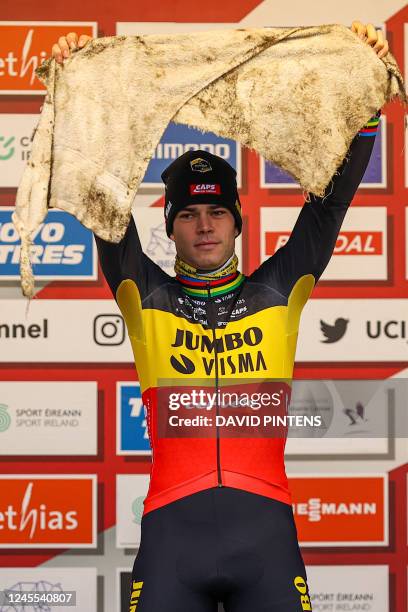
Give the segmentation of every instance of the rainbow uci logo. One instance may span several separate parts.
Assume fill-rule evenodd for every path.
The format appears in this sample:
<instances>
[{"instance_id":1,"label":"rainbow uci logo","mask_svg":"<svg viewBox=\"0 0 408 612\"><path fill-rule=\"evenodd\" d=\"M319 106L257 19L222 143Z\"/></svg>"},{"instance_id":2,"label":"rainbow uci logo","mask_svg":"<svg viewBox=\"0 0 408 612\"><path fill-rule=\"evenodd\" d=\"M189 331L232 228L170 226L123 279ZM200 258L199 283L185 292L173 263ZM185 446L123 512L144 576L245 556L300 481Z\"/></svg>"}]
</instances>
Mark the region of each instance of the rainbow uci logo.
<instances>
[{"instance_id":1,"label":"rainbow uci logo","mask_svg":"<svg viewBox=\"0 0 408 612\"><path fill-rule=\"evenodd\" d=\"M7 413L8 406L4 404L0 404L0 432L3 432L7 430L10 426L11 422L11 418L8 412Z\"/></svg>"}]
</instances>

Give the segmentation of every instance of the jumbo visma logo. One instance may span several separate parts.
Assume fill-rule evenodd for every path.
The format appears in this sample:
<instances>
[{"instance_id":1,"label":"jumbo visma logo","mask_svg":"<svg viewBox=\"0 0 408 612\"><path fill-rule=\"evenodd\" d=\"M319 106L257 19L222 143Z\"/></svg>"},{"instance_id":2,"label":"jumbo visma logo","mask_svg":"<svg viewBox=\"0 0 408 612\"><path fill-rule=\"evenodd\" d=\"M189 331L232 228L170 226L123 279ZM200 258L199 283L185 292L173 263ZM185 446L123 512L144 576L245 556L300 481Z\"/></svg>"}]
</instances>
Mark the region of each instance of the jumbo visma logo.
<instances>
[{"instance_id":1,"label":"jumbo visma logo","mask_svg":"<svg viewBox=\"0 0 408 612\"><path fill-rule=\"evenodd\" d=\"M4 404L0 404L0 433L5 431L8 430L11 424L11 418L8 412L8 406Z\"/></svg>"},{"instance_id":2,"label":"jumbo visma logo","mask_svg":"<svg viewBox=\"0 0 408 612\"><path fill-rule=\"evenodd\" d=\"M203 334L196 334L189 330L177 329L174 341L171 345L172 348L186 349L190 352L194 352L195 356L201 361L206 375L215 375L217 358L218 371L219 375L232 375L238 373L255 372L267 369L264 357L259 347L263 337L262 329L254 326L248 328L242 332L227 333L219 337L212 338L211 336ZM181 352L177 352L170 356L170 362L173 368L178 372L185 375L193 374L197 366L191 357Z\"/></svg>"}]
</instances>

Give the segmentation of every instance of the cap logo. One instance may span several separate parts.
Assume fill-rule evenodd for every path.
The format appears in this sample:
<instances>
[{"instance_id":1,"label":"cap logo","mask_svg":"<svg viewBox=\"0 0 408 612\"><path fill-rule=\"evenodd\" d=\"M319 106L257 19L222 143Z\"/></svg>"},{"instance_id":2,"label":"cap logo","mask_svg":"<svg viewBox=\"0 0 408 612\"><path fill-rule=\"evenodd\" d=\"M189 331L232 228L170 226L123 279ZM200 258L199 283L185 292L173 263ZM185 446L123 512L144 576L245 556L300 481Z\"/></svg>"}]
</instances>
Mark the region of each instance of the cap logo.
<instances>
[{"instance_id":1,"label":"cap logo","mask_svg":"<svg viewBox=\"0 0 408 612\"><path fill-rule=\"evenodd\" d=\"M190 195L209 194L220 194L221 192L220 184L190 184Z\"/></svg>"},{"instance_id":2,"label":"cap logo","mask_svg":"<svg viewBox=\"0 0 408 612\"><path fill-rule=\"evenodd\" d=\"M192 171L200 172L203 173L208 172L212 170L212 168L210 164L207 160L204 159L199 157L194 159L190 161L190 164Z\"/></svg>"}]
</instances>

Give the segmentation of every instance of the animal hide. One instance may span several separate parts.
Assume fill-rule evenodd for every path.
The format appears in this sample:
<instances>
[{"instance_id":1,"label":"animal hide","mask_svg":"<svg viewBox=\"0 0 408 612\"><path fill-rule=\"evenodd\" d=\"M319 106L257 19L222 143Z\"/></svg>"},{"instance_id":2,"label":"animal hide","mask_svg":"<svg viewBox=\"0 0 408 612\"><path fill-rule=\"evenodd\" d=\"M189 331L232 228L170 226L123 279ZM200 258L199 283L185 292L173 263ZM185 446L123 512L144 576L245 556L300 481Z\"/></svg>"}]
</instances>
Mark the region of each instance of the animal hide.
<instances>
[{"instance_id":1,"label":"animal hide","mask_svg":"<svg viewBox=\"0 0 408 612\"><path fill-rule=\"evenodd\" d=\"M311 27L283 28L255 28L198 32L189 34L107 37L93 40L84 48L73 53L63 66L49 59L37 71L37 75L48 89L33 142L32 153L19 186L13 220L22 241L21 256L22 288L25 296L32 296L34 287L29 254L32 234L46 216L48 207L55 207L69 212L103 239L117 243L123 236L129 221L133 199L162 134L170 119L235 140L256 151L291 175L307 191L320 196L344 158L354 136L383 104L397 96L407 102L401 74L391 53L381 60L371 48L342 24Z\"/></svg>"}]
</instances>

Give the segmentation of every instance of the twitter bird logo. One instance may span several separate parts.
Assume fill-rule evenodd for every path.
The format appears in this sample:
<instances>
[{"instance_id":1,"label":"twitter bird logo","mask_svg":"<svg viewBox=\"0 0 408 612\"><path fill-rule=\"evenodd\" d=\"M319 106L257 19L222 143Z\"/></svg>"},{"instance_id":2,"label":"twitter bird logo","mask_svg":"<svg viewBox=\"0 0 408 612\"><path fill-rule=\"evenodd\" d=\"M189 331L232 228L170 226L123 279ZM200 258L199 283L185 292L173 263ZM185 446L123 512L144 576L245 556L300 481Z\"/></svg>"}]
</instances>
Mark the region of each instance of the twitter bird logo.
<instances>
[{"instance_id":1,"label":"twitter bird logo","mask_svg":"<svg viewBox=\"0 0 408 612\"><path fill-rule=\"evenodd\" d=\"M349 320L342 318L336 318L334 325L330 325L320 319L321 330L326 338L320 342L328 343L332 343L336 342L341 339L344 335L346 331Z\"/></svg>"}]
</instances>

